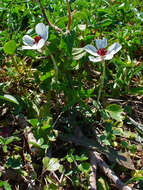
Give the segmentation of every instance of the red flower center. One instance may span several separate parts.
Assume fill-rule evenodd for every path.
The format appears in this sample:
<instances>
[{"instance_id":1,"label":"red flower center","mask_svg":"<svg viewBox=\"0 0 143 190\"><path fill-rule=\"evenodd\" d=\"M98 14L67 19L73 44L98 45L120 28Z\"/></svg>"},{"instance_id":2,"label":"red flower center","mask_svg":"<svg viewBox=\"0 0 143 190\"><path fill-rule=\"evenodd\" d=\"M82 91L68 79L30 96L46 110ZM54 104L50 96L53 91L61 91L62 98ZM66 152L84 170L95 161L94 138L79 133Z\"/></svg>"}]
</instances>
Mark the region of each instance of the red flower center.
<instances>
[{"instance_id":1,"label":"red flower center","mask_svg":"<svg viewBox=\"0 0 143 190\"><path fill-rule=\"evenodd\" d=\"M107 50L103 48L101 49L100 49L96 52L101 56L105 56L107 52Z\"/></svg>"},{"instance_id":2,"label":"red flower center","mask_svg":"<svg viewBox=\"0 0 143 190\"><path fill-rule=\"evenodd\" d=\"M33 43L38 43L41 38L41 36L37 36L34 38L35 42Z\"/></svg>"}]
</instances>

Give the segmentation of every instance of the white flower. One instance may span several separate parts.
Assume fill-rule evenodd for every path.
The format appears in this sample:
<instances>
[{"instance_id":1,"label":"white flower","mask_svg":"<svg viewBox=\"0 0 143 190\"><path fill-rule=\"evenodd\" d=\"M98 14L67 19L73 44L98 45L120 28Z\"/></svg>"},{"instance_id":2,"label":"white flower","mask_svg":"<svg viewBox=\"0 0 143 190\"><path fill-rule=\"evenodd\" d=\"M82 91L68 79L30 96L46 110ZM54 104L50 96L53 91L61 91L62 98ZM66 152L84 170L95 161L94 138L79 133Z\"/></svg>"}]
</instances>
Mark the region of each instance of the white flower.
<instances>
[{"instance_id":1,"label":"white flower","mask_svg":"<svg viewBox=\"0 0 143 190\"><path fill-rule=\"evenodd\" d=\"M46 41L48 38L48 29L49 27L44 25L43 23L40 23L36 25L35 30L37 34L37 36L33 38L28 35L25 35L23 38L23 43L26 45L21 47L23 48L21 49L37 49L37 50L41 49L44 45Z\"/></svg>"},{"instance_id":2,"label":"white flower","mask_svg":"<svg viewBox=\"0 0 143 190\"><path fill-rule=\"evenodd\" d=\"M98 48L96 48L92 45L86 45L84 48L85 51L92 55L93 56L89 56L89 60L93 62L99 62L103 60L109 60L113 58L114 54L115 54L123 47L118 43L117 42L111 45L107 50L105 49L107 45L107 39L103 38L103 39L96 40L96 47ZM96 57L96 58L94 57L95 55Z\"/></svg>"}]
</instances>

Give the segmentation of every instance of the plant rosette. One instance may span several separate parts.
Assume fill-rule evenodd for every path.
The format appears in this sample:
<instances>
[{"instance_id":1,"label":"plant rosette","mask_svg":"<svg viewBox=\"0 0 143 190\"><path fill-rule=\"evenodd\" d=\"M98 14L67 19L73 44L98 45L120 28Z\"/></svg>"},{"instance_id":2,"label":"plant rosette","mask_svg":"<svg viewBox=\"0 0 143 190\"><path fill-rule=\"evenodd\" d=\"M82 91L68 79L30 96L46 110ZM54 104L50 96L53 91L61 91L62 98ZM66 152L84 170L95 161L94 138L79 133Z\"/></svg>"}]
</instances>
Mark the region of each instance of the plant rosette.
<instances>
[{"instance_id":1,"label":"plant rosette","mask_svg":"<svg viewBox=\"0 0 143 190\"><path fill-rule=\"evenodd\" d=\"M44 25L43 23L38 23L35 28L35 30L37 34L38 35L33 38L28 35L24 35L23 38L23 42L25 45L26 46L22 46L22 48L23 50L28 49L32 49L37 50L41 49L44 45L46 41L48 38L48 31L49 27Z\"/></svg>"},{"instance_id":2,"label":"plant rosette","mask_svg":"<svg viewBox=\"0 0 143 190\"><path fill-rule=\"evenodd\" d=\"M96 48L92 45L86 45L84 48L85 51L92 55L93 56L89 56L89 60L92 62L99 62L105 60L109 60L113 58L114 54L115 54L123 47L118 43L116 42L110 46L107 50L105 49L107 46L107 39L103 38L104 39L99 39L95 40L96 42Z\"/></svg>"}]
</instances>

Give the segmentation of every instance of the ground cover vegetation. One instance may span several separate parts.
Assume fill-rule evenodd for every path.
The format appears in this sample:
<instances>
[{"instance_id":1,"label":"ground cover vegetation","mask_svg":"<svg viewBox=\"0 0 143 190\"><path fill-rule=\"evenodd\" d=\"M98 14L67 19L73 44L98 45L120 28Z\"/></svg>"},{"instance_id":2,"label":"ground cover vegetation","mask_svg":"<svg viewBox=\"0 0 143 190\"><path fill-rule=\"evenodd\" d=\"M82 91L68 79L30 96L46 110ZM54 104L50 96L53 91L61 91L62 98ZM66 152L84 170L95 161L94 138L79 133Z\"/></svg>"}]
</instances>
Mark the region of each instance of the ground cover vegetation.
<instances>
[{"instance_id":1,"label":"ground cover vegetation","mask_svg":"<svg viewBox=\"0 0 143 190\"><path fill-rule=\"evenodd\" d=\"M0 189L11 190L65 190L82 190L86 189L99 190L114 190L118 189L127 190L132 189L136 190L143 189L143 82L143 2L139 0L37 0L1 0L0 5Z\"/></svg>"}]
</instances>

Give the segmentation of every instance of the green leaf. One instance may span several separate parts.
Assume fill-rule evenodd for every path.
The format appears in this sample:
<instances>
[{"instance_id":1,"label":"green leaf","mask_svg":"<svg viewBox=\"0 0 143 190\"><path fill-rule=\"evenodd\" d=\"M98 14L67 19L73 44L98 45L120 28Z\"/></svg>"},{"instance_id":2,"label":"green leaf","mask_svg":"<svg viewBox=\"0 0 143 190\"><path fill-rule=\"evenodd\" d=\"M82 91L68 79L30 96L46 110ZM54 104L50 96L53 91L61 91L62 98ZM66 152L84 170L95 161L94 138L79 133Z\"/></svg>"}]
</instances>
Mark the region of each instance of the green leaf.
<instances>
[{"instance_id":1,"label":"green leaf","mask_svg":"<svg viewBox=\"0 0 143 190\"><path fill-rule=\"evenodd\" d=\"M123 119L123 114L122 116L123 112L123 109L121 108L122 107L116 104L112 104L108 106L107 106L105 110L110 114L111 118L117 120L118 121L122 121Z\"/></svg>"},{"instance_id":2,"label":"green leaf","mask_svg":"<svg viewBox=\"0 0 143 190\"><path fill-rule=\"evenodd\" d=\"M83 154L81 156L75 155L75 159L78 161L83 161L88 160L88 157Z\"/></svg>"},{"instance_id":3,"label":"green leaf","mask_svg":"<svg viewBox=\"0 0 143 190\"><path fill-rule=\"evenodd\" d=\"M49 145L45 144L40 146L42 147L40 148L44 149L48 149L49 147Z\"/></svg>"},{"instance_id":4,"label":"green leaf","mask_svg":"<svg viewBox=\"0 0 143 190\"><path fill-rule=\"evenodd\" d=\"M3 100L11 102L19 105L19 103L16 99L16 98L10 95L6 94L2 96L0 96L0 99L4 99Z\"/></svg>"},{"instance_id":5,"label":"green leaf","mask_svg":"<svg viewBox=\"0 0 143 190\"><path fill-rule=\"evenodd\" d=\"M129 94L138 95L143 95L143 88L141 87L137 87L135 88L131 88L129 92Z\"/></svg>"},{"instance_id":6,"label":"green leaf","mask_svg":"<svg viewBox=\"0 0 143 190\"><path fill-rule=\"evenodd\" d=\"M51 72L46 72L46 74L45 74L40 77L40 81L42 81L46 80L46 79L51 77L51 75L52 77Z\"/></svg>"},{"instance_id":7,"label":"green leaf","mask_svg":"<svg viewBox=\"0 0 143 190\"><path fill-rule=\"evenodd\" d=\"M51 159L48 157L44 157L43 159L43 163L46 170L51 171L55 171L59 169L60 167L60 166L59 162L57 158L51 158Z\"/></svg>"},{"instance_id":8,"label":"green leaf","mask_svg":"<svg viewBox=\"0 0 143 190\"><path fill-rule=\"evenodd\" d=\"M15 140L19 141L21 139L17 137L10 137L6 140L5 144L7 145L14 141Z\"/></svg>"},{"instance_id":9,"label":"green leaf","mask_svg":"<svg viewBox=\"0 0 143 190\"><path fill-rule=\"evenodd\" d=\"M35 142L30 141L29 144L31 144L35 147L37 148L41 148L41 145Z\"/></svg>"},{"instance_id":10,"label":"green leaf","mask_svg":"<svg viewBox=\"0 0 143 190\"><path fill-rule=\"evenodd\" d=\"M13 40L8 41L6 44L5 44L3 48L5 53L11 55L13 55L15 53L16 47L16 42Z\"/></svg>"},{"instance_id":11,"label":"green leaf","mask_svg":"<svg viewBox=\"0 0 143 190\"><path fill-rule=\"evenodd\" d=\"M6 190L12 190L11 186L5 181L1 181L0 183L0 187L4 187L5 189Z\"/></svg>"},{"instance_id":12,"label":"green leaf","mask_svg":"<svg viewBox=\"0 0 143 190\"><path fill-rule=\"evenodd\" d=\"M82 172L87 173L90 171L90 164L86 162L82 163L77 167L82 171Z\"/></svg>"},{"instance_id":13,"label":"green leaf","mask_svg":"<svg viewBox=\"0 0 143 190\"><path fill-rule=\"evenodd\" d=\"M53 118L49 116L46 116L48 117L44 120L43 125L41 128L43 131L51 127L52 126ZM45 112L46 114L46 109ZM44 118L44 117L43 116L43 118Z\"/></svg>"},{"instance_id":14,"label":"green leaf","mask_svg":"<svg viewBox=\"0 0 143 190\"><path fill-rule=\"evenodd\" d=\"M1 148L3 148L3 152L5 152L6 154L7 150L7 146L5 145Z\"/></svg>"},{"instance_id":15,"label":"green leaf","mask_svg":"<svg viewBox=\"0 0 143 190\"><path fill-rule=\"evenodd\" d=\"M134 177L128 180L126 183L127 184L137 181L143 181L143 176L141 177Z\"/></svg>"},{"instance_id":16,"label":"green leaf","mask_svg":"<svg viewBox=\"0 0 143 190\"><path fill-rule=\"evenodd\" d=\"M6 163L7 166L12 168L15 169L20 169L22 165L20 159L18 158L9 158Z\"/></svg>"},{"instance_id":17,"label":"green leaf","mask_svg":"<svg viewBox=\"0 0 143 190\"><path fill-rule=\"evenodd\" d=\"M29 121L29 122L33 127L37 127L38 123L38 119L32 119L30 120Z\"/></svg>"},{"instance_id":18,"label":"green leaf","mask_svg":"<svg viewBox=\"0 0 143 190\"><path fill-rule=\"evenodd\" d=\"M75 31L73 29L72 32L71 30L69 34L65 34L62 36L61 47L62 48L66 49L64 50L67 51L68 54L71 55L72 53L72 49L76 35Z\"/></svg>"},{"instance_id":19,"label":"green leaf","mask_svg":"<svg viewBox=\"0 0 143 190\"><path fill-rule=\"evenodd\" d=\"M102 28L106 26L108 26L112 24L112 20L110 19L106 19L102 21L95 26L100 27Z\"/></svg>"},{"instance_id":20,"label":"green leaf","mask_svg":"<svg viewBox=\"0 0 143 190\"><path fill-rule=\"evenodd\" d=\"M73 162L73 158L69 156L67 159L68 162L71 163Z\"/></svg>"},{"instance_id":21,"label":"green leaf","mask_svg":"<svg viewBox=\"0 0 143 190\"><path fill-rule=\"evenodd\" d=\"M1 135L0 137L0 144L3 144L4 146L5 142L5 137L4 139Z\"/></svg>"}]
</instances>

